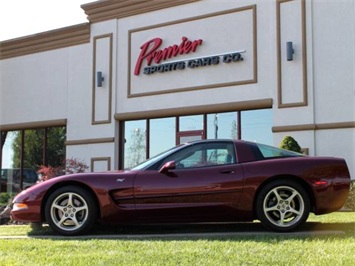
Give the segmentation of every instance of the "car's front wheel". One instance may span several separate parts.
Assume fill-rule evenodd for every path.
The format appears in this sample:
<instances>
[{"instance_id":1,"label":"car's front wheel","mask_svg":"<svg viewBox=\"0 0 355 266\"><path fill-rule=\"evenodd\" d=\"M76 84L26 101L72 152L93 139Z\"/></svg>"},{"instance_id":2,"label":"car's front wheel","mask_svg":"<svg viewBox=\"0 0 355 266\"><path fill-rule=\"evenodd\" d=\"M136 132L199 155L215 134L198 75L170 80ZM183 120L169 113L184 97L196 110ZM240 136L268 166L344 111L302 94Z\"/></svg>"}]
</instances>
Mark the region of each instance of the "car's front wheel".
<instances>
[{"instance_id":1,"label":"car's front wheel","mask_svg":"<svg viewBox=\"0 0 355 266\"><path fill-rule=\"evenodd\" d=\"M45 206L45 216L47 221L51 228L60 234L68 236L82 234L86 232L94 225L97 215L97 208L94 200L91 194L85 189L75 186L65 186L54 191L48 199Z\"/></svg>"},{"instance_id":2,"label":"car's front wheel","mask_svg":"<svg viewBox=\"0 0 355 266\"><path fill-rule=\"evenodd\" d=\"M256 205L256 210L258 218L265 227L274 231L284 232L293 231L307 220L310 210L310 202L308 194L302 186L294 181L282 180L278 180L266 185L260 192L258 195Z\"/></svg>"}]
</instances>

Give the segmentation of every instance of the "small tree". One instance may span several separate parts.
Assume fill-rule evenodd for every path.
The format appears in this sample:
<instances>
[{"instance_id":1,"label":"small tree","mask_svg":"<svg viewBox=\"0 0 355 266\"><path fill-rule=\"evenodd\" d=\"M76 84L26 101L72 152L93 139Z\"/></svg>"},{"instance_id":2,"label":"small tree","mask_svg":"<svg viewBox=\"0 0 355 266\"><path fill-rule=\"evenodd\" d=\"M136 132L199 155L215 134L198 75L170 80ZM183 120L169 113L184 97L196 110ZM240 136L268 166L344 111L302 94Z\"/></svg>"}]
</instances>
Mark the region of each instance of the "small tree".
<instances>
[{"instance_id":1,"label":"small tree","mask_svg":"<svg viewBox=\"0 0 355 266\"><path fill-rule=\"evenodd\" d=\"M37 173L42 175L42 181L48 180L48 179L62 175L67 174L83 173L84 172L89 168L85 163L78 160L79 159L72 158L64 160L62 165L56 167L48 166L41 166Z\"/></svg>"},{"instance_id":2,"label":"small tree","mask_svg":"<svg viewBox=\"0 0 355 266\"><path fill-rule=\"evenodd\" d=\"M70 159L66 159L65 162L65 170L66 174L70 174L81 173L85 172L89 167L85 164L86 163L78 160L79 159L72 158Z\"/></svg>"},{"instance_id":3,"label":"small tree","mask_svg":"<svg viewBox=\"0 0 355 266\"><path fill-rule=\"evenodd\" d=\"M292 137L290 136L285 136L280 144L279 148L280 147L282 149L288 150L300 153L302 153L301 147L300 146L296 140Z\"/></svg>"}]
</instances>

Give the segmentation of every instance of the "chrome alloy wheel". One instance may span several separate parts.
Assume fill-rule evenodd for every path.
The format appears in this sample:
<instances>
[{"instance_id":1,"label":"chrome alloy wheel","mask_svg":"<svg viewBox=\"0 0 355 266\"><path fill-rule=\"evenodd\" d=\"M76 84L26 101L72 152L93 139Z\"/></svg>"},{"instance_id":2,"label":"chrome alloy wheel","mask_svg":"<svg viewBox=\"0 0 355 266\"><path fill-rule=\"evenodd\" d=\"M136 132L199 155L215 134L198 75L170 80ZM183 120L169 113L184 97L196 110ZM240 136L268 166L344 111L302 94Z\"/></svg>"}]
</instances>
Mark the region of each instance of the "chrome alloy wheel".
<instances>
[{"instance_id":1,"label":"chrome alloy wheel","mask_svg":"<svg viewBox=\"0 0 355 266\"><path fill-rule=\"evenodd\" d=\"M294 225L298 223L300 219L304 216L305 209L305 205L303 197L297 190L292 187L288 186L277 186L268 192L265 197L263 203L263 211L265 216L270 223L278 227L289 227Z\"/></svg>"},{"instance_id":2,"label":"chrome alloy wheel","mask_svg":"<svg viewBox=\"0 0 355 266\"><path fill-rule=\"evenodd\" d=\"M50 215L51 219L55 226L65 231L73 231L78 229L84 225L88 218L89 212L89 207L86 201L83 197L76 193L72 192L64 192L56 197L53 201L50 207Z\"/></svg>"}]
</instances>

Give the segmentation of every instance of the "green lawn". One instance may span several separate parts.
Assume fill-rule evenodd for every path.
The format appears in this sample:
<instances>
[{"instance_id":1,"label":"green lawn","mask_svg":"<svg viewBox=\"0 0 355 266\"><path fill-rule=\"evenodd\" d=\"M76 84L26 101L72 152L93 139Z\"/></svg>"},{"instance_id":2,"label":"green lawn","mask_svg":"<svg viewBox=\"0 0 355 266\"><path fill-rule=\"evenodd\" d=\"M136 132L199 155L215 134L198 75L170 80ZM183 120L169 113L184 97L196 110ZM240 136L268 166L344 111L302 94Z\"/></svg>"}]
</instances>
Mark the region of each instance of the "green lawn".
<instances>
[{"instance_id":1,"label":"green lawn","mask_svg":"<svg viewBox=\"0 0 355 266\"><path fill-rule=\"evenodd\" d=\"M216 225L149 227L126 227L117 229L106 227L98 227L93 233L93 238L60 238L54 237L52 231L47 227L35 232L28 226L0 226L0 237L9 236L29 236L29 238L19 239L0 239L0 265L146 265L333 265L355 265L355 213L351 212L347 213L338 212L322 216L310 216L307 224L300 230L303 234L273 234L263 229L259 223L247 224ZM230 232L233 234L213 235L208 233L215 232ZM118 239L106 239L109 234L115 234ZM253 234L234 234L243 232L247 230L252 230ZM187 233L183 237L181 233ZM142 237L142 234L150 234ZM43 234L47 238L42 238Z\"/></svg>"}]
</instances>

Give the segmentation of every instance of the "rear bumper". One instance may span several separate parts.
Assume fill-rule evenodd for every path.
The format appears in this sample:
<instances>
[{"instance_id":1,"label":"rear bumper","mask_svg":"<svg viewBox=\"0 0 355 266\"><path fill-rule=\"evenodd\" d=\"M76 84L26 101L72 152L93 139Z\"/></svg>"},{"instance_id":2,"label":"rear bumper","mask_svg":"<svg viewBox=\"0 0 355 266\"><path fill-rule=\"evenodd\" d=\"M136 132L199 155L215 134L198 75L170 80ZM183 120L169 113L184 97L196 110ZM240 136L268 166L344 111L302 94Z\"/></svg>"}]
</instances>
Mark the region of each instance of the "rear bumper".
<instances>
[{"instance_id":1,"label":"rear bumper","mask_svg":"<svg viewBox=\"0 0 355 266\"><path fill-rule=\"evenodd\" d=\"M330 185L325 188L316 188L317 191L316 196L316 208L314 211L315 214L324 214L333 212L341 209L344 205L348 198L350 186L350 178L335 178Z\"/></svg>"}]
</instances>

